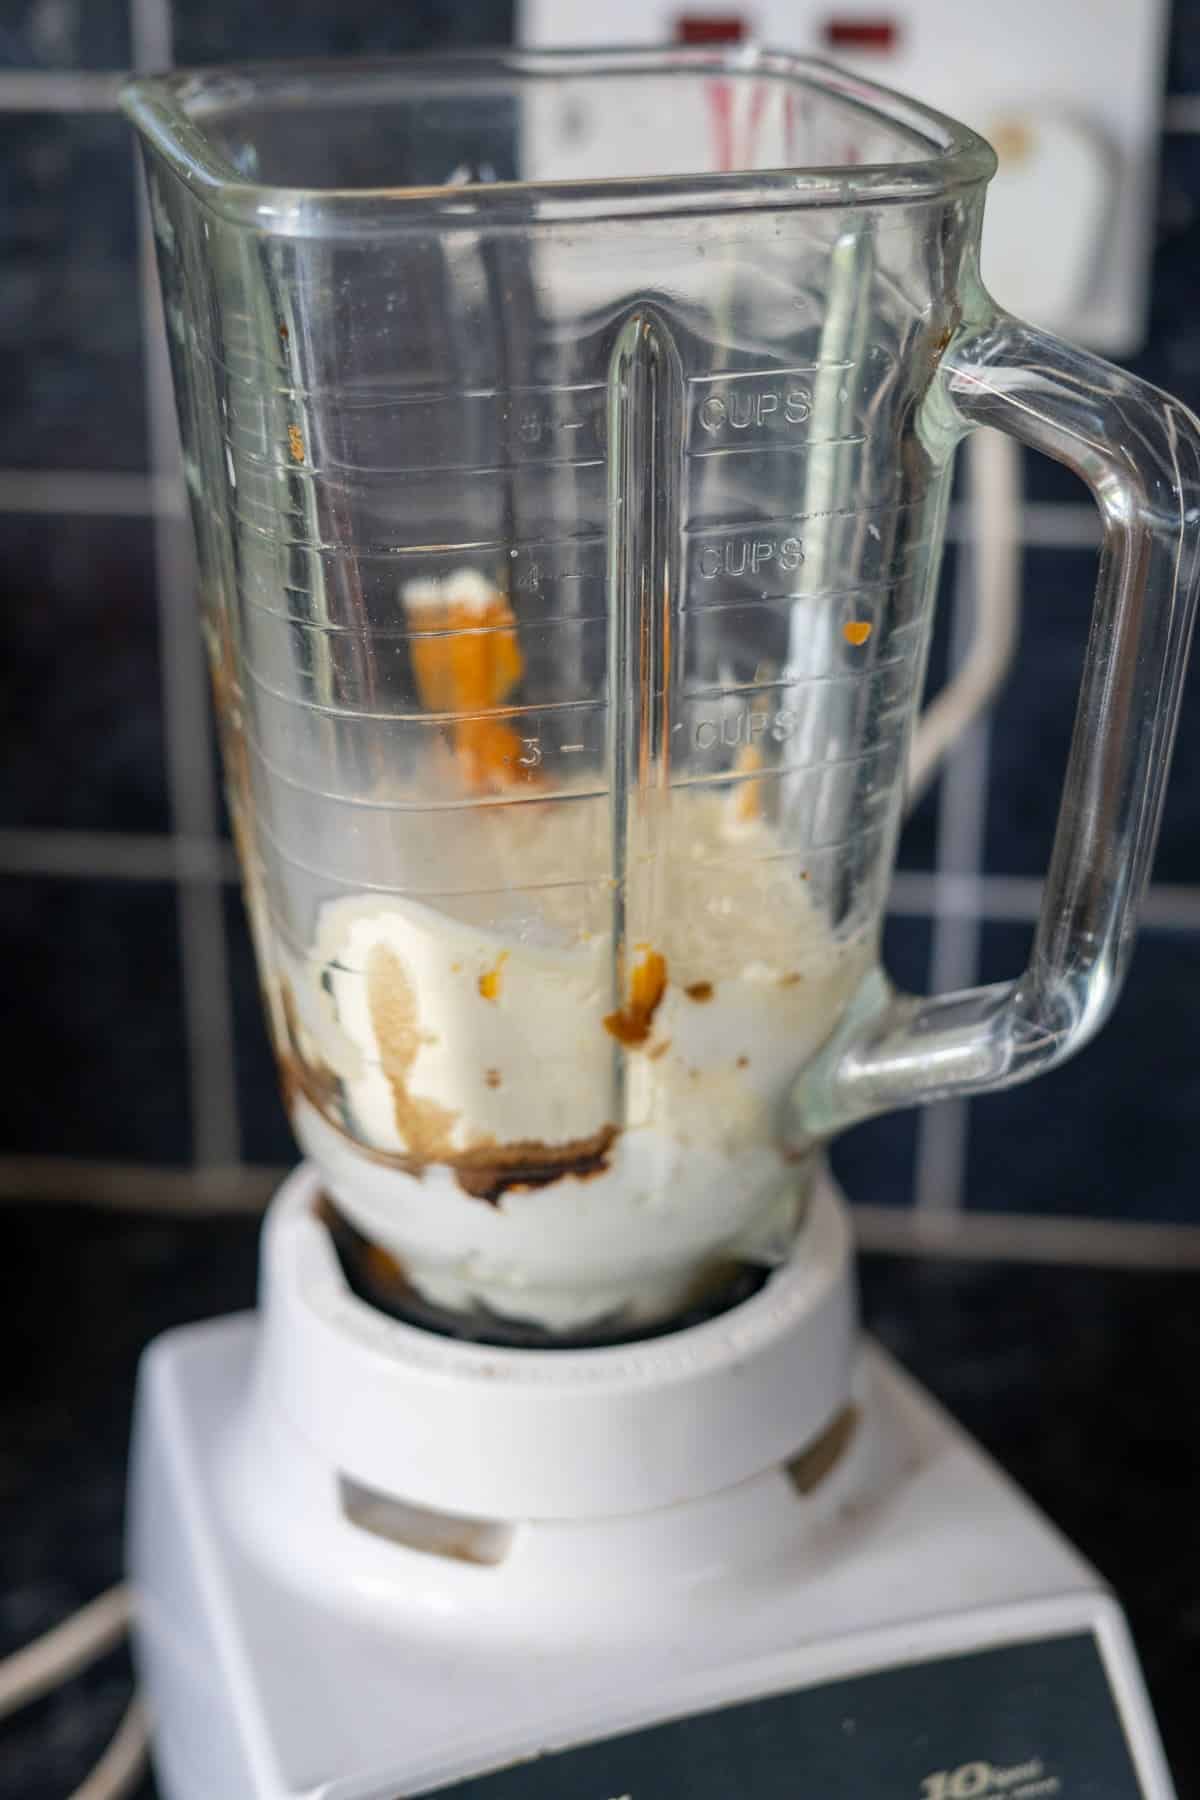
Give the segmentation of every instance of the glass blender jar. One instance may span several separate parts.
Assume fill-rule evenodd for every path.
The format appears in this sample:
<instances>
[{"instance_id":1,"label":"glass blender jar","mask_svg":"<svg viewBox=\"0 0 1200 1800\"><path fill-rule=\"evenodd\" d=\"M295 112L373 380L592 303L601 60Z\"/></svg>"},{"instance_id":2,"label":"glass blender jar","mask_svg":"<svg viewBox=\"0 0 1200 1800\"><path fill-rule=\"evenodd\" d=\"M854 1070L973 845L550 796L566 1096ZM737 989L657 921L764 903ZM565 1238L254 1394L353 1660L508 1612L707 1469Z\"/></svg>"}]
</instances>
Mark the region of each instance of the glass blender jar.
<instances>
[{"instance_id":1,"label":"glass blender jar","mask_svg":"<svg viewBox=\"0 0 1200 1800\"><path fill-rule=\"evenodd\" d=\"M1101 1025L1124 976L1159 816L1198 584L1200 436L1185 408L998 310L976 272L989 148L946 118L819 64L740 49L223 69L135 84L125 102L143 136L231 807L267 1011L294 1127L308 1159L273 1199L263 1237L260 1311L169 1334L146 1352L133 1446L130 1543L139 1670L154 1711L158 1771L169 1800L387 1800L394 1795L713 1794L989 1792L1014 1780L1171 1800L1171 1786L1120 1610L1095 1573L855 1326L850 1228L821 1156L831 1134L876 1111L1024 1080L1064 1058ZM1104 522L1096 601L1057 836L1029 967L1009 984L922 1000L891 989L878 949L956 444L981 424L1063 459L1091 485ZM1068 1690L1089 1741L1062 1742Z\"/></svg>"},{"instance_id":2,"label":"glass blender jar","mask_svg":"<svg viewBox=\"0 0 1200 1800\"><path fill-rule=\"evenodd\" d=\"M1189 414L1140 382L1001 313L980 286L976 255L991 150L963 127L817 64L699 51L217 71L136 85L128 105L144 140L231 808L267 1012L297 1138L316 1166L357 1280L405 1314L470 1335L552 1342L643 1335L745 1292L747 1271L778 1265L795 1243L823 1141L868 1113L1027 1079L1071 1053L1101 1024L1122 979L1158 817L1196 592L1197 435ZM1090 482L1104 519L1104 551L1060 824L1030 967L1010 985L922 1000L894 994L877 960L910 734L921 691L954 449L980 423L1055 455ZM622 119L668 118L659 167L624 167ZM715 90L737 173L708 161Z\"/></svg>"}]
</instances>

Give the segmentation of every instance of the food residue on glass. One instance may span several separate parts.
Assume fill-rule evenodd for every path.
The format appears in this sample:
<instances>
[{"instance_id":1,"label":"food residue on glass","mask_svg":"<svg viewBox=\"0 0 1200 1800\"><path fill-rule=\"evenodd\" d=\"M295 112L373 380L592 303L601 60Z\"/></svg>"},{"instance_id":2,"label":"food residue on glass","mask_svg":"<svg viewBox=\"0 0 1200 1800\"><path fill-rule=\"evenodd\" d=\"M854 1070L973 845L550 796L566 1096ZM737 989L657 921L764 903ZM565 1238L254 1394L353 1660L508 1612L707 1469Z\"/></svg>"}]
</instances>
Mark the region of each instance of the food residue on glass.
<instances>
[{"instance_id":1,"label":"food residue on glass","mask_svg":"<svg viewBox=\"0 0 1200 1800\"><path fill-rule=\"evenodd\" d=\"M650 1034L654 1016L667 985L667 966L665 958L646 944L638 944L635 951L635 960L631 974L629 1000L624 1007L603 1017L604 1028L625 1047L637 1047L645 1043Z\"/></svg>"},{"instance_id":2,"label":"food residue on glass","mask_svg":"<svg viewBox=\"0 0 1200 1800\"><path fill-rule=\"evenodd\" d=\"M488 716L511 698L524 670L516 619L506 595L476 572L465 568L444 578L410 581L403 590L403 603L413 635L409 644L412 667L421 704L428 712L445 715L461 774L470 792L484 793L535 782L537 758L527 754L522 738L505 719Z\"/></svg>"},{"instance_id":3,"label":"food residue on glass","mask_svg":"<svg viewBox=\"0 0 1200 1800\"><path fill-rule=\"evenodd\" d=\"M508 959L508 951L501 951L494 965L478 977L478 990L481 997L489 1001L497 1000L501 990L501 980L503 965Z\"/></svg>"}]
</instances>

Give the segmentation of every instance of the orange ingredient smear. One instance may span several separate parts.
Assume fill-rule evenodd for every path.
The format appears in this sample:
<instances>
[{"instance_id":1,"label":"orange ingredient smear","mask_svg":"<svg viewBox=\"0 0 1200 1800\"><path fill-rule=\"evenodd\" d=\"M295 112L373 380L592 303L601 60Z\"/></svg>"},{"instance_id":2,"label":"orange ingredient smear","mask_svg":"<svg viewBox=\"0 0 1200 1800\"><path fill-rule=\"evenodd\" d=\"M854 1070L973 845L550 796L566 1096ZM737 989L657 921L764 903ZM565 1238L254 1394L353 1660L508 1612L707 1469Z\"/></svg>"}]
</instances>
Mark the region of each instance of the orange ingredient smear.
<instances>
[{"instance_id":1,"label":"orange ingredient smear","mask_svg":"<svg viewBox=\"0 0 1200 1800\"><path fill-rule=\"evenodd\" d=\"M409 611L409 622L416 627L410 651L421 703L431 712L477 714L501 706L520 681L524 665L513 612L506 597L496 590L484 604L456 600L452 591L440 600ZM455 753L466 786L473 792L495 791L535 780L531 767L522 765L522 736L502 719L468 717L452 724Z\"/></svg>"},{"instance_id":2,"label":"orange ingredient smear","mask_svg":"<svg viewBox=\"0 0 1200 1800\"><path fill-rule=\"evenodd\" d=\"M762 782L754 780L745 780L734 789L733 802L734 819L739 824L750 824L760 816L763 810ZM738 753L735 764L736 772L741 775L751 775L763 768L764 760L761 749L755 744L742 745Z\"/></svg>"},{"instance_id":3,"label":"orange ingredient smear","mask_svg":"<svg viewBox=\"0 0 1200 1800\"><path fill-rule=\"evenodd\" d=\"M508 957L508 952L501 952L494 966L480 975L477 984L479 993L484 1000L493 1001L498 999L500 992L503 966Z\"/></svg>"},{"instance_id":4,"label":"orange ingredient smear","mask_svg":"<svg viewBox=\"0 0 1200 1800\"><path fill-rule=\"evenodd\" d=\"M603 1021L605 1029L625 1047L636 1047L644 1043L650 1034L655 1013L665 991L667 980L667 965L664 957L646 945L638 945L630 982L630 995L627 1004L619 1010L606 1016Z\"/></svg>"}]
</instances>

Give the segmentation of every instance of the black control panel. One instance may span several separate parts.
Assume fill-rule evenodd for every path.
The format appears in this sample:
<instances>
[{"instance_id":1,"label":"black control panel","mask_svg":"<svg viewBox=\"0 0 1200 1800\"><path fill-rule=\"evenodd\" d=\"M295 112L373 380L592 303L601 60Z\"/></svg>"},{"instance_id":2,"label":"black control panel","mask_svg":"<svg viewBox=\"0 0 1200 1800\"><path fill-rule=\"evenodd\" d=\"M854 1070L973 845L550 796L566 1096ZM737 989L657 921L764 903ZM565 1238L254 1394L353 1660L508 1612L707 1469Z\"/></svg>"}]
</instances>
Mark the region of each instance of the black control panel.
<instances>
[{"instance_id":1,"label":"black control panel","mask_svg":"<svg viewBox=\"0 0 1200 1800\"><path fill-rule=\"evenodd\" d=\"M688 1717L539 1757L435 1790L440 1800L1145 1800L1095 1638L1088 1632L893 1667Z\"/></svg>"}]
</instances>

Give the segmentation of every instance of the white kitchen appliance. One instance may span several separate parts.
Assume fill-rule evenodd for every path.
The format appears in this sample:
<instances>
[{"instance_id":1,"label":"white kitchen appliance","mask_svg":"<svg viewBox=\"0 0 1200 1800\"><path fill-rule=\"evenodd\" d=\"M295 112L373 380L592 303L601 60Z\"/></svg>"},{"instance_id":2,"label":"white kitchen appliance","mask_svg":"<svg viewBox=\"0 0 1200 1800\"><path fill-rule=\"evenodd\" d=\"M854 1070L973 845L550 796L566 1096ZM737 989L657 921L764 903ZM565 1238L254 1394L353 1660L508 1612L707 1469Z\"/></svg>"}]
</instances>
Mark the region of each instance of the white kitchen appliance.
<instances>
[{"instance_id":1,"label":"white kitchen appliance","mask_svg":"<svg viewBox=\"0 0 1200 1800\"><path fill-rule=\"evenodd\" d=\"M167 1800L387 1800L395 1794L629 1800L688 1795L1170 1796L1169 1780L1118 1606L1063 1540L856 1329L846 1213L823 1162L833 1132L886 1108L1006 1085L1056 1064L1100 1026L1120 985L1153 846L1196 595L1200 435L1183 407L995 307L975 267L989 148L951 120L822 65L762 53L689 50L221 70L135 84L126 103L144 138L231 806L268 1016L304 1165L274 1200L264 1233L260 1314L171 1334L147 1354L137 1425L130 1532L139 1653ZM1093 486L1106 534L1060 825L1029 968L1011 984L921 1000L893 992L877 956L956 445L984 423L1063 459ZM627 168L622 139L650 117L679 117L678 154ZM544 117L589 117L595 162L560 164ZM695 118L718 119L735 155L697 167Z\"/></svg>"}]
</instances>

